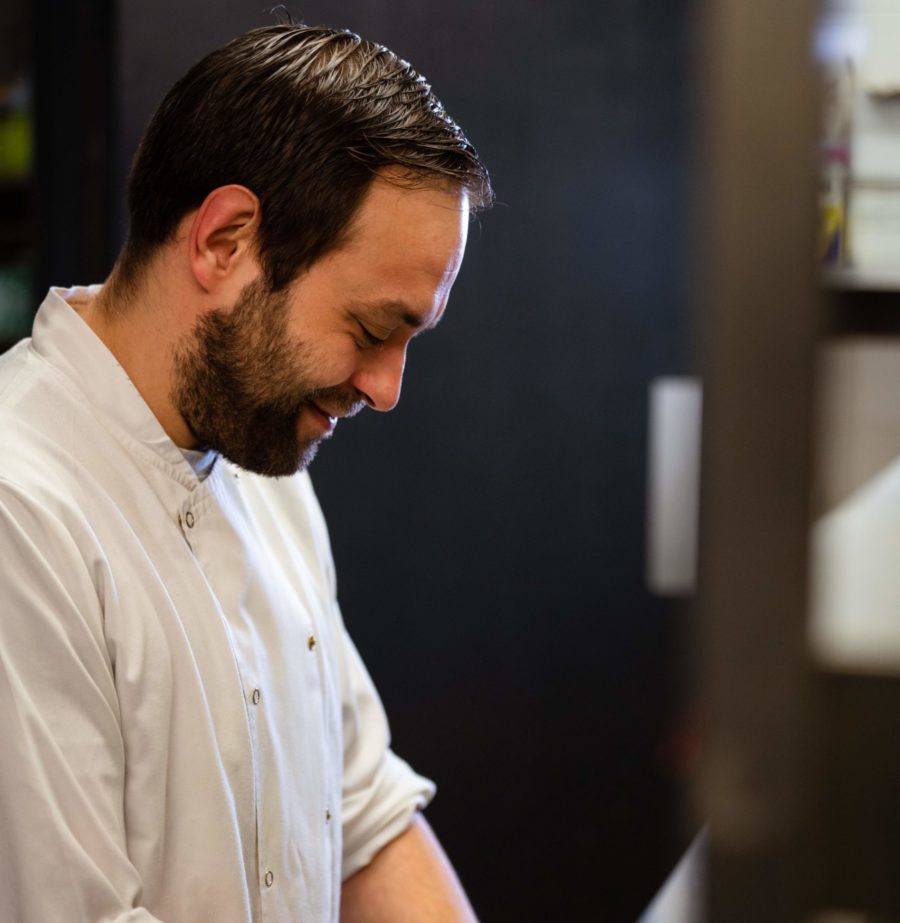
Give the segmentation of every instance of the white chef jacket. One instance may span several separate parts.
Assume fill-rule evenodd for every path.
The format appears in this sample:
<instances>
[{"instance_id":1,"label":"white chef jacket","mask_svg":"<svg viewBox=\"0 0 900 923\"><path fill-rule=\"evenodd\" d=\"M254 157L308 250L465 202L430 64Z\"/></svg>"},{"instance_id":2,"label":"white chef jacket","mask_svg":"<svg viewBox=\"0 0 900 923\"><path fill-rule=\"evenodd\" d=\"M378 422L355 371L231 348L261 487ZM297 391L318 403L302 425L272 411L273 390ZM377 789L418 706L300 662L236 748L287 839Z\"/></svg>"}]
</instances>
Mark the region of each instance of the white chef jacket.
<instances>
[{"instance_id":1,"label":"white chef jacket","mask_svg":"<svg viewBox=\"0 0 900 923\"><path fill-rule=\"evenodd\" d=\"M202 482L162 428L117 361L67 302L87 291L53 289L37 314L33 335L0 360L0 607L0 920L21 923L148 923L317 923L338 920L340 883L409 825L412 814L430 799L434 787L390 751L386 719L375 690L342 624L326 527L306 473L274 480L248 474L219 459Z\"/></svg>"}]
</instances>

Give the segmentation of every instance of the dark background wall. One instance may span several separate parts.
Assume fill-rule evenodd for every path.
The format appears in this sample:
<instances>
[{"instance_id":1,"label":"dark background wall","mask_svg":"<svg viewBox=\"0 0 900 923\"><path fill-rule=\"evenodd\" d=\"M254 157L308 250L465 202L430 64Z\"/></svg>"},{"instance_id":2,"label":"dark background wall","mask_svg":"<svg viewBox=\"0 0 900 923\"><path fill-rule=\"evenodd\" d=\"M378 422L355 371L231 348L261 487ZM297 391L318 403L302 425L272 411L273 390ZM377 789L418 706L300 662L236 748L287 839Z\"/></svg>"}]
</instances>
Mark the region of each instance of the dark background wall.
<instances>
[{"instance_id":1,"label":"dark background wall","mask_svg":"<svg viewBox=\"0 0 900 923\"><path fill-rule=\"evenodd\" d=\"M449 3L432 0L309 0L300 6L305 21L350 27L389 46L423 70L492 168L499 204L473 225L468 255L440 330L417 341L411 352L403 399L391 415L365 414L342 427L314 465L313 475L331 527L345 617L378 685L392 720L396 749L439 782L440 794L428 812L485 921L635 920L688 840L678 801L681 783L667 753L682 707L682 614L671 602L650 598L643 585L644 502L647 384L653 376L686 370L682 273L687 123L685 96L687 0L489 0ZM270 21L259 4L233 0L122 0L104 5L112 18L113 52L104 62L113 92L109 176L118 190L141 129L165 89L196 58L240 31ZM115 191L108 203L114 240L124 229ZM46 275L66 257L62 244L45 259Z\"/></svg>"}]
</instances>

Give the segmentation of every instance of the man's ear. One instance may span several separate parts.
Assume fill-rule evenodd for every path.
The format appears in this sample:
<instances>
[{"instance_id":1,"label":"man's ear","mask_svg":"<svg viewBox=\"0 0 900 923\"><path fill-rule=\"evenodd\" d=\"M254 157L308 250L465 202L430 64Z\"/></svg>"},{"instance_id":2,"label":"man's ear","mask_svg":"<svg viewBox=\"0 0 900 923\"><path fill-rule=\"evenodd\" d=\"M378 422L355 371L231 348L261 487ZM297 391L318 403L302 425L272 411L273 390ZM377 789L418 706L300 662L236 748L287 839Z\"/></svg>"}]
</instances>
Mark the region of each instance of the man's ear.
<instances>
[{"instance_id":1,"label":"man's ear","mask_svg":"<svg viewBox=\"0 0 900 923\"><path fill-rule=\"evenodd\" d=\"M189 256L192 272L198 284L207 292L236 284L240 287L258 274L256 242L261 215L260 203L255 194L246 187L238 185L227 185L215 189L208 195L194 215L189 231Z\"/></svg>"}]
</instances>

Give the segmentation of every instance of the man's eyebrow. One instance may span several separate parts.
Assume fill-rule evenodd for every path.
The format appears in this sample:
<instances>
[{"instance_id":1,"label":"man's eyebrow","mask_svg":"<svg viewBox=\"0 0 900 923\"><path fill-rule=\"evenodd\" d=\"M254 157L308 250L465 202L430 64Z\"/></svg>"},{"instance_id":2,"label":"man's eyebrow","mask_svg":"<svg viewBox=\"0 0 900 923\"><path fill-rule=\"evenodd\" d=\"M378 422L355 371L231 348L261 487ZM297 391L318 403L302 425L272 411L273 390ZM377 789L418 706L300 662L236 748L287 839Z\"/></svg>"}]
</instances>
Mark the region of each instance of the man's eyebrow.
<instances>
[{"instance_id":1,"label":"man's eyebrow","mask_svg":"<svg viewBox=\"0 0 900 923\"><path fill-rule=\"evenodd\" d=\"M407 303L401 300L386 300L375 302L359 302L358 308L367 312L381 315L393 321L397 319L414 330L419 331L436 328L441 316L431 324L426 324L424 318L410 307Z\"/></svg>"}]
</instances>

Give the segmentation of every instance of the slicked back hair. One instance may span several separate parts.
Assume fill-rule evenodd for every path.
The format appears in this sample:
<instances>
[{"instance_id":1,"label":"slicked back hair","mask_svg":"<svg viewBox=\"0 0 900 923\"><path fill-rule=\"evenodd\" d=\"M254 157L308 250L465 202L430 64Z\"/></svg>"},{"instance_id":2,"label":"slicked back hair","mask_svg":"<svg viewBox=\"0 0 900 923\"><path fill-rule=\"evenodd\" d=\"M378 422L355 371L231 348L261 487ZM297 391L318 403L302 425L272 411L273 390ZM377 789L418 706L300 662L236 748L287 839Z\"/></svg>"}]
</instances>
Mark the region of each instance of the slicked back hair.
<instances>
[{"instance_id":1,"label":"slicked back hair","mask_svg":"<svg viewBox=\"0 0 900 923\"><path fill-rule=\"evenodd\" d=\"M273 25L248 32L205 57L171 88L148 125L132 165L128 186L129 235L116 269L120 284L131 286L157 248L169 239L186 213L199 206L213 189L230 184L242 184L254 192L262 205L258 244L263 271L272 290L281 290L302 271L339 244L376 173L388 167L400 168L391 173L409 186L442 184L467 190L472 210L488 207L493 197L488 173L470 142L444 109L423 77L388 49L347 31L294 25Z\"/></svg>"}]
</instances>

